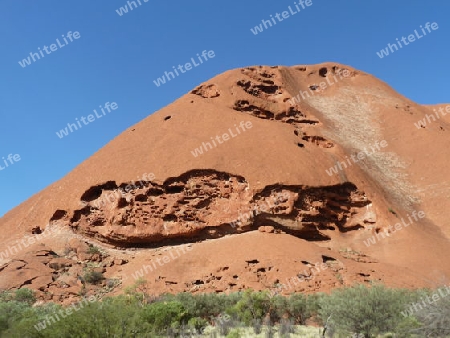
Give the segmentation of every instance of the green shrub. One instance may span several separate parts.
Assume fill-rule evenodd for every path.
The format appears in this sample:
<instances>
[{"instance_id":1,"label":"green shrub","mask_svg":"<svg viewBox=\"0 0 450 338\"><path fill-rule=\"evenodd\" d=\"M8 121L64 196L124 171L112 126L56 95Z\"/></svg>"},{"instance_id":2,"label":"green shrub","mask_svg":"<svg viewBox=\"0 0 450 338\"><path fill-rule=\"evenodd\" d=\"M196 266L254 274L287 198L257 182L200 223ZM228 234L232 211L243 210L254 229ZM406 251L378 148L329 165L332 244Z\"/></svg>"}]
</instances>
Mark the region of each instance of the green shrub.
<instances>
[{"instance_id":1,"label":"green shrub","mask_svg":"<svg viewBox=\"0 0 450 338\"><path fill-rule=\"evenodd\" d=\"M0 333L6 332L9 329L13 327L19 323L25 316L24 315L29 308L29 304L22 302L12 301L4 302L0 303Z\"/></svg>"},{"instance_id":2,"label":"green shrub","mask_svg":"<svg viewBox=\"0 0 450 338\"><path fill-rule=\"evenodd\" d=\"M101 252L99 248L93 245L89 245L89 247L87 251L88 254L100 254L101 256Z\"/></svg>"},{"instance_id":3,"label":"green shrub","mask_svg":"<svg viewBox=\"0 0 450 338\"><path fill-rule=\"evenodd\" d=\"M211 321L211 317L216 317L226 312L226 310L237 304L242 297L242 294L234 293L228 295L224 294L218 294L212 293L195 295L188 293L181 293L176 295L165 295L162 299L169 301L176 301L182 303L190 317L199 317Z\"/></svg>"},{"instance_id":4,"label":"green shrub","mask_svg":"<svg viewBox=\"0 0 450 338\"><path fill-rule=\"evenodd\" d=\"M86 283L93 284L97 284L103 280L105 279L102 272L90 270L85 273L83 277Z\"/></svg>"},{"instance_id":5,"label":"green shrub","mask_svg":"<svg viewBox=\"0 0 450 338\"><path fill-rule=\"evenodd\" d=\"M148 305L144 310L143 314L143 318L146 322L150 324L156 334L157 333L162 334L169 328L174 325L179 327L182 323L186 322L190 319L187 314L186 310L180 302L172 301L167 302L159 302Z\"/></svg>"},{"instance_id":6,"label":"green shrub","mask_svg":"<svg viewBox=\"0 0 450 338\"><path fill-rule=\"evenodd\" d=\"M251 290L246 290L243 294L242 299L239 300L236 305L229 309L230 314L234 315L242 322L249 327L256 319L263 319L270 312L271 306L271 300L267 292L254 292Z\"/></svg>"},{"instance_id":7,"label":"green shrub","mask_svg":"<svg viewBox=\"0 0 450 338\"><path fill-rule=\"evenodd\" d=\"M300 325L305 325L307 319L311 317L311 310L308 304L308 297L300 293L292 294L287 301L288 305L287 309L289 314L289 318L292 318L295 322Z\"/></svg>"},{"instance_id":8,"label":"green shrub","mask_svg":"<svg viewBox=\"0 0 450 338\"><path fill-rule=\"evenodd\" d=\"M124 338L147 337L177 337L184 332L197 337L210 324L215 326L215 330L220 336L239 337L241 334L238 328L253 326L255 334L262 331L267 337L276 335L272 325L278 325L278 336L284 335L288 336L292 329L291 323L301 324L308 320L325 320L331 315L327 328L326 335L331 336L335 333L343 337L359 336L367 338L382 335L377 338L395 337L399 338L450 337L450 297L444 297L416 312L406 311L411 308L412 302L418 302L419 298L430 296L430 290L411 291L388 289L377 284L369 288L361 285L334 291L331 295L319 294L308 296L298 293L287 297L279 296L269 297L268 293L248 291L229 294L206 294L194 295L186 293L148 298L148 287L145 281L138 281L126 294L114 297L105 298L100 302L85 302L83 306L64 317L59 313L67 309L53 303L31 307L35 300L33 291L26 289L0 293L0 337L17 338L65 338L78 337L87 338L120 337ZM58 313L60 319L54 320L39 332L36 328L37 324L55 317ZM261 327L263 322L271 326Z\"/></svg>"},{"instance_id":9,"label":"green shrub","mask_svg":"<svg viewBox=\"0 0 450 338\"><path fill-rule=\"evenodd\" d=\"M197 331L199 331L205 328L209 325L208 321L202 318L196 317L192 317L194 318L190 318L188 322L188 326L192 328Z\"/></svg>"},{"instance_id":10,"label":"green shrub","mask_svg":"<svg viewBox=\"0 0 450 338\"><path fill-rule=\"evenodd\" d=\"M331 320L338 332L349 335L354 333L359 334L364 334L365 337L374 337L379 334L393 332L403 319L401 312L408 302L410 298L406 291L389 289L379 285L374 285L370 288L363 285L358 285L353 287L334 291L330 296L321 298L319 312L323 321L331 315Z\"/></svg>"},{"instance_id":11,"label":"green shrub","mask_svg":"<svg viewBox=\"0 0 450 338\"><path fill-rule=\"evenodd\" d=\"M10 301L14 299L14 294L10 291L2 291L0 294L0 302L6 302Z\"/></svg>"},{"instance_id":12,"label":"green shrub","mask_svg":"<svg viewBox=\"0 0 450 338\"><path fill-rule=\"evenodd\" d=\"M14 297L14 301L15 300L19 302L23 302L28 304L31 305L36 301L35 293L34 291L27 288L23 288L15 291Z\"/></svg>"}]
</instances>

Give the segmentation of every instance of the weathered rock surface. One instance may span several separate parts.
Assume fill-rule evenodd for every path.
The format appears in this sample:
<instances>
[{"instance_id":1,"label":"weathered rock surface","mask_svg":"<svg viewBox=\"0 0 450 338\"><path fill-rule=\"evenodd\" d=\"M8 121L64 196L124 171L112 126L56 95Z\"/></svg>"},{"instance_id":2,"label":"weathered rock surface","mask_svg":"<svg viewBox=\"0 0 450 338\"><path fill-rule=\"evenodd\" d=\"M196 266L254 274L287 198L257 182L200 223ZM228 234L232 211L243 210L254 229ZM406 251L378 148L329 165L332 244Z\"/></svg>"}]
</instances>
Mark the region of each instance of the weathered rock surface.
<instances>
[{"instance_id":1,"label":"weathered rock surface","mask_svg":"<svg viewBox=\"0 0 450 338\"><path fill-rule=\"evenodd\" d=\"M124 132L62 179L35 195L0 219L0 289L27 287L39 290L41 299L69 302L83 293L103 294L118 286L130 285L139 277L145 278L154 292L227 292L246 288L309 292L322 291L356 282L382 281L390 285L413 287L434 284L450 277L450 266L441 259L450 254L450 230L445 212L450 206L447 168L450 160L443 151L450 142L448 119L441 119L418 129L413 125L434 109L410 101L376 78L345 65L326 64L286 67L250 67L226 72L202 84L178 100ZM414 212L423 211L426 216L381 239L385 231ZM275 286L294 276L302 280L296 286L282 290ZM105 278L96 283L85 283L86 268ZM373 245L365 245L367 240L378 235ZM242 122L252 127L239 129ZM327 267L314 274L323 263ZM26 239L31 245L18 244ZM388 146L379 148L383 140Z\"/></svg>"}]
</instances>

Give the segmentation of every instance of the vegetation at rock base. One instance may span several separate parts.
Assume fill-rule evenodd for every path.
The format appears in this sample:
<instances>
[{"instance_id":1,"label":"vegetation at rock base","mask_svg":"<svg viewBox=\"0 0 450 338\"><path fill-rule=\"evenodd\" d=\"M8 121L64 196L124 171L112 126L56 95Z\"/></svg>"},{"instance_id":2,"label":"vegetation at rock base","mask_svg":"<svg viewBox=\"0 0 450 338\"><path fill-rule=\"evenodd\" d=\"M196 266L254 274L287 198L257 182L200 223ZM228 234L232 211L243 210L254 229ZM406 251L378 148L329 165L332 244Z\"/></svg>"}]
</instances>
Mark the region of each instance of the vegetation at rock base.
<instances>
[{"instance_id":1,"label":"vegetation at rock base","mask_svg":"<svg viewBox=\"0 0 450 338\"><path fill-rule=\"evenodd\" d=\"M364 286L360 285L336 290L329 294L306 295L297 293L289 296L270 296L269 292L256 292L249 290L228 294L194 294L184 293L173 295L152 296L145 282L141 279L123 295L103 298L99 301L95 296L67 307L50 303L38 305L32 291L26 288L0 293L0 337L17 338L125 337L295 337L306 336L299 325L316 323L312 337L438 337L450 337L450 298L448 293L437 290L416 290L392 289L379 285Z\"/></svg>"}]
</instances>

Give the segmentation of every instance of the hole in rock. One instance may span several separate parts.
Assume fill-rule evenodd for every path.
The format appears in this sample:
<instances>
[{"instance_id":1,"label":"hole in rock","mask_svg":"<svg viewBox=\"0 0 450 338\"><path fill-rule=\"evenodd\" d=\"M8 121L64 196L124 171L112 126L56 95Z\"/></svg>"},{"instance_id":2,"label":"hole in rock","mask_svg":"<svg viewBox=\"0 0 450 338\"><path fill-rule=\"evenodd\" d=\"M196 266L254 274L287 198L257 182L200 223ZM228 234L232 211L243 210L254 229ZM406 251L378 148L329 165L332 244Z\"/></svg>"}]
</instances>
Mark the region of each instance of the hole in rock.
<instances>
[{"instance_id":1,"label":"hole in rock","mask_svg":"<svg viewBox=\"0 0 450 338\"><path fill-rule=\"evenodd\" d=\"M166 190L166 192L170 194L174 194L183 192L184 188L184 186L182 185L173 185L171 186L167 186L165 190Z\"/></svg>"},{"instance_id":2,"label":"hole in rock","mask_svg":"<svg viewBox=\"0 0 450 338\"><path fill-rule=\"evenodd\" d=\"M335 261L337 260L329 256L322 255L323 264L324 263L326 263L328 261Z\"/></svg>"},{"instance_id":3,"label":"hole in rock","mask_svg":"<svg viewBox=\"0 0 450 338\"><path fill-rule=\"evenodd\" d=\"M80 210L77 210L75 211L73 216L71 220L69 221L72 223L78 222L81 218L84 215L88 215L90 212L90 207L87 206Z\"/></svg>"},{"instance_id":4,"label":"hole in rock","mask_svg":"<svg viewBox=\"0 0 450 338\"><path fill-rule=\"evenodd\" d=\"M168 214L163 217L163 221L177 221L177 216L173 214Z\"/></svg>"},{"instance_id":5,"label":"hole in rock","mask_svg":"<svg viewBox=\"0 0 450 338\"><path fill-rule=\"evenodd\" d=\"M118 201L117 207L119 208L123 208L127 206L128 204L127 200L126 199L126 198L121 197Z\"/></svg>"},{"instance_id":6,"label":"hole in rock","mask_svg":"<svg viewBox=\"0 0 450 338\"><path fill-rule=\"evenodd\" d=\"M32 234L41 234L42 232L41 228L38 226L37 226L32 229Z\"/></svg>"},{"instance_id":7,"label":"hole in rock","mask_svg":"<svg viewBox=\"0 0 450 338\"><path fill-rule=\"evenodd\" d=\"M102 220L95 220L92 224L92 226L96 227L98 226L102 226L104 225Z\"/></svg>"},{"instance_id":8,"label":"hole in rock","mask_svg":"<svg viewBox=\"0 0 450 338\"><path fill-rule=\"evenodd\" d=\"M319 73L320 76L325 77L326 77L326 75L328 71L326 67L322 67L324 68L320 68Z\"/></svg>"},{"instance_id":9,"label":"hole in rock","mask_svg":"<svg viewBox=\"0 0 450 338\"><path fill-rule=\"evenodd\" d=\"M156 188L151 188L150 190L149 188L148 194L147 192L148 196L159 196L165 193L164 192L162 189Z\"/></svg>"},{"instance_id":10,"label":"hole in rock","mask_svg":"<svg viewBox=\"0 0 450 338\"><path fill-rule=\"evenodd\" d=\"M56 210L52 217L51 217L50 221L54 221L62 219L67 213L66 211L62 210Z\"/></svg>"},{"instance_id":11,"label":"hole in rock","mask_svg":"<svg viewBox=\"0 0 450 338\"><path fill-rule=\"evenodd\" d=\"M256 259L247 261L245 261L249 264L256 264L260 262Z\"/></svg>"},{"instance_id":12,"label":"hole in rock","mask_svg":"<svg viewBox=\"0 0 450 338\"><path fill-rule=\"evenodd\" d=\"M140 202L146 202L147 200L147 196L143 194L140 194L135 197L135 201Z\"/></svg>"},{"instance_id":13,"label":"hole in rock","mask_svg":"<svg viewBox=\"0 0 450 338\"><path fill-rule=\"evenodd\" d=\"M103 190L113 190L118 188L116 182L112 181L109 181L104 184L95 186L94 186L90 188L81 196L81 200L84 201L89 202L99 198L101 195Z\"/></svg>"}]
</instances>

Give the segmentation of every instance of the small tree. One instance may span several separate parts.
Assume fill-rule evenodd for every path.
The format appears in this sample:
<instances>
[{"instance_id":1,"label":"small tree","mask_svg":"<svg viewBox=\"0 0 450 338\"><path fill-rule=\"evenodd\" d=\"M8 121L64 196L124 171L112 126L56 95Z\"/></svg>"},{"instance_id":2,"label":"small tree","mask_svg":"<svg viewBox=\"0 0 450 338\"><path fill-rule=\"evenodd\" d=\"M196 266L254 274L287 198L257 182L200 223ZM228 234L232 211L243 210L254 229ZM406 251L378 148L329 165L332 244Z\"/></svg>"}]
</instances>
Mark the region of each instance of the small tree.
<instances>
[{"instance_id":1,"label":"small tree","mask_svg":"<svg viewBox=\"0 0 450 338\"><path fill-rule=\"evenodd\" d=\"M128 298L133 297L139 300L141 306L151 303L154 298L152 298L149 294L149 290L148 281L141 277L132 285L125 288L125 293L130 297Z\"/></svg>"}]
</instances>

